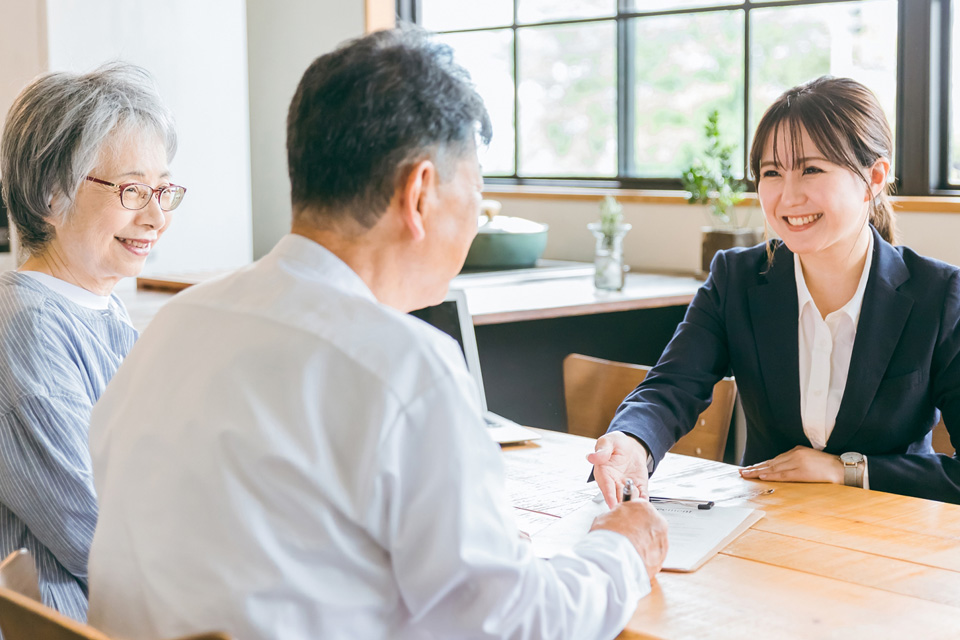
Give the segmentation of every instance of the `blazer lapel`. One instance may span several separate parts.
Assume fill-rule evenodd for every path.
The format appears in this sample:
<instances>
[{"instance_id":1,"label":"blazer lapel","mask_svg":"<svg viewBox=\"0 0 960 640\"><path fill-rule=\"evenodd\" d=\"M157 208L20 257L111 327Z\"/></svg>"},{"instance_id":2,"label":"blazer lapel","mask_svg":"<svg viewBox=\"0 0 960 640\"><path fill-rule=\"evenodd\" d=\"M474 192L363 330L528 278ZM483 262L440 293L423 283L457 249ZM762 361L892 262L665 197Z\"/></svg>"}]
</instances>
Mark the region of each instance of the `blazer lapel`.
<instances>
[{"instance_id":1,"label":"blazer lapel","mask_svg":"<svg viewBox=\"0 0 960 640\"><path fill-rule=\"evenodd\" d=\"M912 298L896 290L909 276L909 272L899 253L880 237L874 229L874 260L864 296L846 384L833 431L825 448L834 452L843 449L860 428L898 343L913 303Z\"/></svg>"},{"instance_id":2,"label":"blazer lapel","mask_svg":"<svg viewBox=\"0 0 960 640\"><path fill-rule=\"evenodd\" d=\"M810 444L803 431L800 415L800 402L798 344L798 305L793 254L782 244L776 252L773 264L765 275L761 276L761 282L747 292L760 370L770 409L770 419L778 423L769 427L784 431L787 438L792 441Z\"/></svg>"}]
</instances>

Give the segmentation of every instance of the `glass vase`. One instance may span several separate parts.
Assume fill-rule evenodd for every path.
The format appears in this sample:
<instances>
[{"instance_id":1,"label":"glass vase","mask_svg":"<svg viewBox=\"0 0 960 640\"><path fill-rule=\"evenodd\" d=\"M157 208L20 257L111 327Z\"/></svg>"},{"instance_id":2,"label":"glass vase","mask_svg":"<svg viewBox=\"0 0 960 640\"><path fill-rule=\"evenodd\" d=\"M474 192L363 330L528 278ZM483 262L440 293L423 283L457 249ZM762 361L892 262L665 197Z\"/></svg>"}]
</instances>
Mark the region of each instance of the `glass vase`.
<instances>
[{"instance_id":1,"label":"glass vase","mask_svg":"<svg viewBox=\"0 0 960 640\"><path fill-rule=\"evenodd\" d=\"M594 260L595 267L594 284L598 290L617 291L623 290L624 282L624 269L622 243L625 235L633 226L624 222L616 226L611 234L609 229L604 230L599 222L586 225L596 239L595 255Z\"/></svg>"}]
</instances>

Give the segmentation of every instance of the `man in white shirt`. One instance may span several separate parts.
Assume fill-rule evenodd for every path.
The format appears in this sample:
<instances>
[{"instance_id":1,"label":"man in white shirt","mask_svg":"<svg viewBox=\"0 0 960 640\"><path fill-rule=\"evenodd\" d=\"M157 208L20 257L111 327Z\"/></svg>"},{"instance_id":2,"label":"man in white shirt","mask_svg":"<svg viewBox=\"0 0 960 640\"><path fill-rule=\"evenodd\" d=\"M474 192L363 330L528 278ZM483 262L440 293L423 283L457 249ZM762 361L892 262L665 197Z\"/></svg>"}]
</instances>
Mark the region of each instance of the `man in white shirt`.
<instances>
[{"instance_id":1,"label":"man in white shirt","mask_svg":"<svg viewBox=\"0 0 960 640\"><path fill-rule=\"evenodd\" d=\"M405 312L441 301L475 234L482 185L475 139L490 140L490 122L482 102L446 48L409 29L368 35L316 60L302 78L288 117L288 153L294 211L292 232L255 265L179 295L158 313L94 410L90 436L100 514L90 558L91 623L112 635L133 639L164 637L210 629L225 630L242 640L313 638L612 638L623 628L662 562L666 549L666 524L645 500L630 501L603 515L576 548L547 562L533 557L529 543L520 538L505 494L500 453L483 426L476 392L455 342Z\"/></svg>"}]
</instances>

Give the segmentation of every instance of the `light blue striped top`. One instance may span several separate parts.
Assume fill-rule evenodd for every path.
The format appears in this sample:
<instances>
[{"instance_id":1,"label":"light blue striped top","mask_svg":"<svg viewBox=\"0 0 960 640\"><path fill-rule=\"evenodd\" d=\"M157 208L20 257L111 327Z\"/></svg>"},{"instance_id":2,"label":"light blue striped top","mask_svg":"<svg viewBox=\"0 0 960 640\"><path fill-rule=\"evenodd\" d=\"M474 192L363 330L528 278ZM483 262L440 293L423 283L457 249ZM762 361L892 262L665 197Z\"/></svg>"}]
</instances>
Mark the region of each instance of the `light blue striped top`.
<instances>
[{"instance_id":1,"label":"light blue striped top","mask_svg":"<svg viewBox=\"0 0 960 640\"><path fill-rule=\"evenodd\" d=\"M79 305L28 276L15 272L0 273L0 555L25 546L36 559L44 603L75 619L85 622L87 607L87 560L97 516L88 443L89 412L137 338L121 301L114 295L112 309L96 310Z\"/></svg>"}]
</instances>

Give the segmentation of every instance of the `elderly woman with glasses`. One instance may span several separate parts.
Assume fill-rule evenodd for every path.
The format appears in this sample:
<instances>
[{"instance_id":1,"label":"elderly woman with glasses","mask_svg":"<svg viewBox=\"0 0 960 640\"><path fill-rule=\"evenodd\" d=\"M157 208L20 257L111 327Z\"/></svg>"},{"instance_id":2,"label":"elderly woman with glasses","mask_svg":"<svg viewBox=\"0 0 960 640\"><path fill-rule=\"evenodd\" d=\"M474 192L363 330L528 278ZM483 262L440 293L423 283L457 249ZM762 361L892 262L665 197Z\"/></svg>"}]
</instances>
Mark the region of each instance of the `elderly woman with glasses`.
<instances>
[{"instance_id":1,"label":"elderly woman with glasses","mask_svg":"<svg viewBox=\"0 0 960 640\"><path fill-rule=\"evenodd\" d=\"M120 299L112 291L121 278L136 276L168 225L186 190L172 183L169 167L177 146L171 113L161 102L151 77L133 65L112 64L85 75L55 72L38 78L20 93L7 116L0 144L1 190L25 260L17 270L0 274L0 554L26 546L36 560L44 602L76 620L85 620L87 605L87 557L98 514L86 438L90 411L138 336Z\"/></svg>"}]
</instances>

